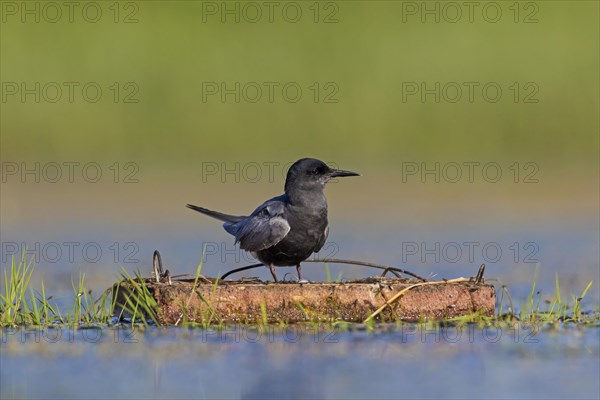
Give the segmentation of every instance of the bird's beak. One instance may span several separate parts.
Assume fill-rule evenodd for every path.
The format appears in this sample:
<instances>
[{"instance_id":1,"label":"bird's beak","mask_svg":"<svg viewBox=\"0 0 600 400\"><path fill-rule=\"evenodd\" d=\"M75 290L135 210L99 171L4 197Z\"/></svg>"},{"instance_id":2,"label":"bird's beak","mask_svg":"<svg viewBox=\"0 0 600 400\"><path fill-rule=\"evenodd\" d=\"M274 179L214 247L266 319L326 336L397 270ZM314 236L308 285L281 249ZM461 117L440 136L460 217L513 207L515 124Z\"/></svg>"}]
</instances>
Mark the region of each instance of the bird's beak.
<instances>
[{"instance_id":1,"label":"bird's beak","mask_svg":"<svg viewBox=\"0 0 600 400\"><path fill-rule=\"evenodd\" d=\"M343 177L356 176L360 176L359 174L351 171L342 170L332 169L329 173L330 177Z\"/></svg>"}]
</instances>

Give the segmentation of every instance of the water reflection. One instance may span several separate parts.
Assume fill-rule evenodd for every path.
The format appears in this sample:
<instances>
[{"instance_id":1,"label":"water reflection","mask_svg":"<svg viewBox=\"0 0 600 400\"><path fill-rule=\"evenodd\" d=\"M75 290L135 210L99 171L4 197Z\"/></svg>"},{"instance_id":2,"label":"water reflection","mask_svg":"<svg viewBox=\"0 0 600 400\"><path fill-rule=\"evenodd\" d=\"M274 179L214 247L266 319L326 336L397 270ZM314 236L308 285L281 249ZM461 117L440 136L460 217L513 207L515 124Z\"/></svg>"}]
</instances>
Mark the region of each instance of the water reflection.
<instances>
[{"instance_id":1,"label":"water reflection","mask_svg":"<svg viewBox=\"0 0 600 400\"><path fill-rule=\"evenodd\" d=\"M1 358L2 397L47 398L49 393L61 398L285 398L393 398L404 397L475 398L532 396L540 398L559 397L579 398L597 397L600 347L600 332L597 328L536 331L533 337L528 329L497 331L464 326L460 334L458 328L434 329L407 324L400 327L388 326L369 332L361 329L349 331L316 331L311 327L270 328L262 330L232 326L219 330L176 328L152 328L134 331L124 327L110 329L64 330L58 340L58 327L41 332L2 329Z\"/></svg>"}]
</instances>

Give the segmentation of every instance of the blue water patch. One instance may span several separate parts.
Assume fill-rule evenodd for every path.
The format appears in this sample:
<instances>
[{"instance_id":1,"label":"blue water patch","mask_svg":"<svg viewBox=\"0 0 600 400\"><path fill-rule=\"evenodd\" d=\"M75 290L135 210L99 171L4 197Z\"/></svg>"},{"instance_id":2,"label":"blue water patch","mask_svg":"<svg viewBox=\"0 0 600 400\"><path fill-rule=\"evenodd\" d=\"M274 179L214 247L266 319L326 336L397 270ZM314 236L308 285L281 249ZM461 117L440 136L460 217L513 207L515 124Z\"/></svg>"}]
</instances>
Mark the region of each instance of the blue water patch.
<instances>
[{"instance_id":1,"label":"blue water patch","mask_svg":"<svg viewBox=\"0 0 600 400\"><path fill-rule=\"evenodd\" d=\"M600 373L600 330L596 328L563 328L558 331L528 328L508 329L461 327L437 328L406 324L399 327L383 327L370 331L358 328L350 331L294 326L285 328L232 326L217 330L171 327L134 330L124 327L81 329L55 328L39 331L2 329L1 376L1 398L78 398L274 398L281 399L306 398L598 398L600 391L597 377Z\"/></svg>"}]
</instances>

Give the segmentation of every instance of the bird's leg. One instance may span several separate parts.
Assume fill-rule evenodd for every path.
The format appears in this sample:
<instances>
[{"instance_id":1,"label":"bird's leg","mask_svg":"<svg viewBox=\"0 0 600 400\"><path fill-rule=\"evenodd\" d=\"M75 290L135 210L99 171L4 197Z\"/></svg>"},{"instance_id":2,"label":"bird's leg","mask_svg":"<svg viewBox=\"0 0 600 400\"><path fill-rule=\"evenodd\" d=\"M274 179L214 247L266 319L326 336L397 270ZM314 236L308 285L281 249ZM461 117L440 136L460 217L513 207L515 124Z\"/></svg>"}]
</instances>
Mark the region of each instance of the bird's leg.
<instances>
[{"instance_id":1,"label":"bird's leg","mask_svg":"<svg viewBox=\"0 0 600 400\"><path fill-rule=\"evenodd\" d=\"M302 280L301 275L301 265L299 262L296 267L298 276L298 281L300 282Z\"/></svg>"},{"instance_id":2,"label":"bird's leg","mask_svg":"<svg viewBox=\"0 0 600 400\"><path fill-rule=\"evenodd\" d=\"M278 283L278 280L275 273L275 266L273 264L269 264L269 268L274 280L274 282Z\"/></svg>"}]
</instances>

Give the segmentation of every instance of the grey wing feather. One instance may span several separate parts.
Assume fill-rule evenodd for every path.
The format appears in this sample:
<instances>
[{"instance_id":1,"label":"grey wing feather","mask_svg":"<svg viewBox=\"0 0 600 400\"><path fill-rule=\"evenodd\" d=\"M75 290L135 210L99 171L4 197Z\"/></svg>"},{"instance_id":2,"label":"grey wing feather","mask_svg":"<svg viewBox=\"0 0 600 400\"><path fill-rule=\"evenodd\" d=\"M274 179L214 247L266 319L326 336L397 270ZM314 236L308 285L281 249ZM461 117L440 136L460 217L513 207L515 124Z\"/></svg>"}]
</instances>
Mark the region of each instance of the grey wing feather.
<instances>
[{"instance_id":1,"label":"grey wing feather","mask_svg":"<svg viewBox=\"0 0 600 400\"><path fill-rule=\"evenodd\" d=\"M249 216L238 223L226 227L227 231L233 234L236 238L236 243L239 242L241 248L247 251L260 251L271 247L277 244L287 235L290 230L290 225L284 217L284 205L281 201L275 200L269 200L259 207Z\"/></svg>"},{"instance_id":2,"label":"grey wing feather","mask_svg":"<svg viewBox=\"0 0 600 400\"><path fill-rule=\"evenodd\" d=\"M315 253L319 252L325 243L328 236L329 230L329 225L327 225L321 238L316 247L314 251Z\"/></svg>"}]
</instances>

